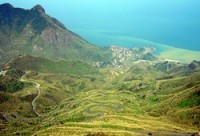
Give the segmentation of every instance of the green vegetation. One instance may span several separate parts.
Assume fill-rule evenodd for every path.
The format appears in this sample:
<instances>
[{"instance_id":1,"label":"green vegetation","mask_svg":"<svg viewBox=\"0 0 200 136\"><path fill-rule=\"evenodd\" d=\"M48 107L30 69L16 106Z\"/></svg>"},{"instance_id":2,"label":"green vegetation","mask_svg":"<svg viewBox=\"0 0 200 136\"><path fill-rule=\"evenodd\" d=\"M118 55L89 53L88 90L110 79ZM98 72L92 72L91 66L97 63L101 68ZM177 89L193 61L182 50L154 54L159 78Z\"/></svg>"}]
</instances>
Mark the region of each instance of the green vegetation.
<instances>
[{"instance_id":1,"label":"green vegetation","mask_svg":"<svg viewBox=\"0 0 200 136\"><path fill-rule=\"evenodd\" d=\"M30 84L26 84L20 81L19 82L20 77L24 74L24 72L20 70L9 70L6 75L6 77L3 77L1 74L0 79L0 92L9 92L13 93L23 89L25 87L29 85Z\"/></svg>"},{"instance_id":2,"label":"green vegetation","mask_svg":"<svg viewBox=\"0 0 200 136\"><path fill-rule=\"evenodd\" d=\"M194 94L188 98L184 100L180 103L178 105L179 108L188 108L192 107L197 106L200 104L200 96L199 98L200 94L200 91L199 91L197 92L195 93L197 94Z\"/></svg>"},{"instance_id":3,"label":"green vegetation","mask_svg":"<svg viewBox=\"0 0 200 136\"><path fill-rule=\"evenodd\" d=\"M39 12L36 7L31 10L27 10L14 8L8 4L0 6L0 31L1 47L0 51L1 59L0 65L5 64L2 69L0 77L0 135L4 136L17 135L66 135L101 136L118 135L131 136L152 135L153 132L164 135L184 135L188 133L198 132L200 127L200 62L194 60L190 65L174 61L159 59L148 52L151 48L129 49L112 47L115 52L108 47L97 47L90 44L79 36L65 28L59 21ZM131 40L135 43L139 43L156 46L162 56L172 59L183 60L187 62L193 59L199 60L199 52L194 52L180 49L176 49L163 45L135 38L125 37L118 37Z\"/></svg>"},{"instance_id":4,"label":"green vegetation","mask_svg":"<svg viewBox=\"0 0 200 136\"><path fill-rule=\"evenodd\" d=\"M49 135L89 135L101 133L107 135L145 135L153 131L158 131L184 133L190 133L198 131L200 114L198 107L200 103L199 96L199 65L195 69L196 73L191 72L189 76L174 75L169 78L161 78L157 80L158 77L166 77L167 70L162 71L163 68L158 65L152 65L152 67L142 62L134 65L124 73L121 68L116 69L110 68L100 69L99 73L77 74L67 71L51 71L52 65L59 66L66 61L56 62L38 57L26 56L16 59L10 63L11 68L17 67L19 69L28 70L22 78L26 81L22 83L35 82L40 84L41 95L37 98L36 104L37 112L41 114L41 117L36 117L32 111L30 104L37 93L34 85L26 86L20 91L14 93L14 97L8 93L0 95L3 99L0 106L4 107L9 104L9 108L1 109L1 114L12 113L5 116L12 121L8 122L9 126L1 132L5 135L16 133L12 130L17 130L18 134ZM29 65L30 60L34 60L34 66ZM73 65L73 69L80 68L80 65ZM10 103L14 101L17 102L17 106ZM4 126L7 124L2 121L1 125ZM73 61L66 65L75 64ZM143 67L142 71L138 71L140 67ZM49 69L45 68L44 65L48 65ZM20 64L21 60L24 65ZM39 66L43 63L43 67ZM41 73L45 69L46 71Z\"/></svg>"},{"instance_id":5,"label":"green vegetation","mask_svg":"<svg viewBox=\"0 0 200 136\"><path fill-rule=\"evenodd\" d=\"M10 63L11 67L14 67L18 69L27 71L28 70L39 72L48 73L59 73L83 75L98 73L98 72L95 68L84 62L77 60L71 60L67 61L65 60L61 60L56 62L51 60L39 57L27 56L23 56L25 57L19 57L12 62Z\"/></svg>"}]
</instances>

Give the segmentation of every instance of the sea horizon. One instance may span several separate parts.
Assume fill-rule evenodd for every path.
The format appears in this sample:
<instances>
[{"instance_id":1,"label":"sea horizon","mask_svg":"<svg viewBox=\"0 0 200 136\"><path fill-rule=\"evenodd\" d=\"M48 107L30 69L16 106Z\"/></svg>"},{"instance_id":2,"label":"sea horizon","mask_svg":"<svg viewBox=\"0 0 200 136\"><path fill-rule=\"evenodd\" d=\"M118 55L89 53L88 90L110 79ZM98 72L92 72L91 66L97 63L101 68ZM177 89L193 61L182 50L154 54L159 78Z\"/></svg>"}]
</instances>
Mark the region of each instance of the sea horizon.
<instances>
[{"instance_id":1,"label":"sea horizon","mask_svg":"<svg viewBox=\"0 0 200 136\"><path fill-rule=\"evenodd\" d=\"M189 46L185 45L175 44L169 42L155 41L156 40L140 37L134 36L130 34L129 36L126 32L119 32L121 31L116 32L112 31L108 31L104 29L87 29L75 28L71 28L72 31L78 34L87 41L92 44L98 46L109 46L116 45L122 47L128 48L141 47L148 46L157 47L159 51L159 47L153 45L155 44L152 43L159 44L160 44L176 48L184 49L194 51L200 51L200 46Z\"/></svg>"}]
</instances>

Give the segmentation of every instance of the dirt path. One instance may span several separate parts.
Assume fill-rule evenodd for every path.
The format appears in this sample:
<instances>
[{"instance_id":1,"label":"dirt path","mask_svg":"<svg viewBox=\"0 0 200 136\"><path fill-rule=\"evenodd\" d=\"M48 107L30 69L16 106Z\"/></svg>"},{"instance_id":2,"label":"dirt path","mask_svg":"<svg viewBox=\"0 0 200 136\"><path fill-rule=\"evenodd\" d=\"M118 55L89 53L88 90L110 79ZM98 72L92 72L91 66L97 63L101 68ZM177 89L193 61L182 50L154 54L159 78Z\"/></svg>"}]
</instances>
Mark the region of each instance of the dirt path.
<instances>
[{"instance_id":1,"label":"dirt path","mask_svg":"<svg viewBox=\"0 0 200 136\"><path fill-rule=\"evenodd\" d=\"M43 116L36 111L36 106L35 102L41 94L40 88L40 84L39 84L35 82L36 86L36 89L38 93L36 97L33 99L32 104L32 109L34 113L38 116Z\"/></svg>"},{"instance_id":2,"label":"dirt path","mask_svg":"<svg viewBox=\"0 0 200 136\"><path fill-rule=\"evenodd\" d=\"M10 122L14 119L23 120L21 121L30 122L32 121L30 119L17 114L16 112L7 112L3 114L3 116L7 122ZM11 115L11 119L10 117Z\"/></svg>"},{"instance_id":3,"label":"dirt path","mask_svg":"<svg viewBox=\"0 0 200 136\"><path fill-rule=\"evenodd\" d=\"M36 107L36 103L35 103L38 98L38 96L39 98L41 94L40 85L40 84L34 81L28 81L23 79L23 77L19 80L23 82L27 82L36 84L36 87L35 87L37 91L37 95L33 100L31 104L32 104L32 109L35 114L40 117L41 116L43 116L37 112Z\"/></svg>"}]
</instances>

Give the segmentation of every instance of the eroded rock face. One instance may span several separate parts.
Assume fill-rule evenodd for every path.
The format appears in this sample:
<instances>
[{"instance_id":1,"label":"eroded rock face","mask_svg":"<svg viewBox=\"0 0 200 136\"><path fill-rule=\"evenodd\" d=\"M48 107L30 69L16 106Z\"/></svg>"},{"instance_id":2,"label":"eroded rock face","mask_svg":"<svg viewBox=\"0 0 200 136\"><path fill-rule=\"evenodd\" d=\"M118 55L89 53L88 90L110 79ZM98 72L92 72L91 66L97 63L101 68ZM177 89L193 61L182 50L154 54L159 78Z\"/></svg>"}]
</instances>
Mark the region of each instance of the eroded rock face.
<instances>
[{"instance_id":1,"label":"eroded rock face","mask_svg":"<svg viewBox=\"0 0 200 136\"><path fill-rule=\"evenodd\" d=\"M44 31L43 32L41 36L44 41L53 46L59 48L66 46L68 46L69 45L71 40L73 40L73 36L65 32L61 31L56 31L53 29L47 29Z\"/></svg>"},{"instance_id":2,"label":"eroded rock face","mask_svg":"<svg viewBox=\"0 0 200 136\"><path fill-rule=\"evenodd\" d=\"M40 12L41 13L45 13L45 9L40 5L39 4L35 6L30 10L36 10Z\"/></svg>"},{"instance_id":3,"label":"eroded rock face","mask_svg":"<svg viewBox=\"0 0 200 136\"><path fill-rule=\"evenodd\" d=\"M46 40L44 41L48 41L50 43L56 43L58 40L58 32L52 29L48 29L44 31L42 35L42 37Z\"/></svg>"}]
</instances>

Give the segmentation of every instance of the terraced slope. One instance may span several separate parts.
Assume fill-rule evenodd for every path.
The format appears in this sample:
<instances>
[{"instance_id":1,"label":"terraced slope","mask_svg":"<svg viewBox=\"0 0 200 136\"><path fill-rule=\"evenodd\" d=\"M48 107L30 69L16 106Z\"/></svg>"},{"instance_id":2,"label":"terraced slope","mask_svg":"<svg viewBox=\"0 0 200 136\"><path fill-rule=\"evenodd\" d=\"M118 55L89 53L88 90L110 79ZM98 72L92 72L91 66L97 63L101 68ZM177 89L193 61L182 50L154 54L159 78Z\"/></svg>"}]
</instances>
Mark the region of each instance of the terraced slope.
<instances>
[{"instance_id":1,"label":"terraced slope","mask_svg":"<svg viewBox=\"0 0 200 136\"><path fill-rule=\"evenodd\" d=\"M144 135L151 134L155 135L188 136L192 133L199 131L199 126L200 112L199 108L200 102L199 92L200 88L200 74L199 63L195 61L188 65L175 62L138 61L130 68L108 68L100 69L98 74L75 74L65 73L43 72L28 68L26 65L19 65L20 62L12 66L8 73L15 67L24 70L30 70L25 72L20 72L19 76L13 79L17 80L21 76L26 73L23 77L24 80L40 84L40 95L35 101L37 112L43 116L36 116L32 109L31 103L37 96L38 91L34 84L25 84L26 82L21 81L24 85L21 89L13 92L6 91L0 93L1 97L6 99L0 103L1 120L0 125L2 129L1 135L85 135L102 133L102 135ZM2 76L1 78L10 78L16 74L14 74ZM48 61L52 65L57 62Z\"/></svg>"},{"instance_id":2,"label":"terraced slope","mask_svg":"<svg viewBox=\"0 0 200 136\"><path fill-rule=\"evenodd\" d=\"M138 135L147 134L151 132L162 132L166 134L172 132L182 133L193 132L197 128L173 122L171 122L168 118L164 116L160 117L155 117L148 115L144 108L143 101L134 94L121 92L114 90L92 90L88 91L82 92L68 99L64 100L57 106L52 110L41 125L42 130L35 133L37 135L74 135L85 135L89 133L93 133L102 132L109 135ZM46 126L52 126L47 128Z\"/></svg>"}]
</instances>

